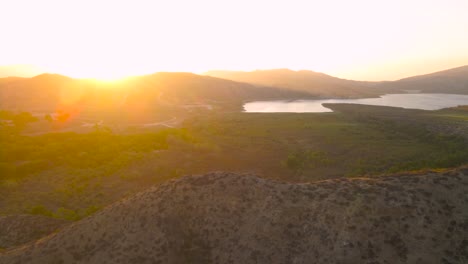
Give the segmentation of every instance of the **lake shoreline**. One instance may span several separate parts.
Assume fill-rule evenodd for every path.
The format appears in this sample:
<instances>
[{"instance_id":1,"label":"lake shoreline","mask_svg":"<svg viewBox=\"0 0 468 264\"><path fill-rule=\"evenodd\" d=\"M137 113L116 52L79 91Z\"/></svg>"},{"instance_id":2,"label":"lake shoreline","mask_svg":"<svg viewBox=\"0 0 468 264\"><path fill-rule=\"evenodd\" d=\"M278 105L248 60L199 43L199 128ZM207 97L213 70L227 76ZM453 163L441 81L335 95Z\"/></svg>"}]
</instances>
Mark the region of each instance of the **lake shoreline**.
<instances>
[{"instance_id":1,"label":"lake shoreline","mask_svg":"<svg viewBox=\"0 0 468 264\"><path fill-rule=\"evenodd\" d=\"M298 100L285 100L263 101L258 101L248 102L243 105L243 112L250 113L318 113L333 112L333 110L322 105L325 104L354 104L379 106L398 107L408 109L431 110L439 110L445 108L456 107L462 105L468 105L468 95L449 94L409 93L403 94L386 94L379 97L371 98L347 99L324 99L312 100L308 99Z\"/></svg>"}]
</instances>

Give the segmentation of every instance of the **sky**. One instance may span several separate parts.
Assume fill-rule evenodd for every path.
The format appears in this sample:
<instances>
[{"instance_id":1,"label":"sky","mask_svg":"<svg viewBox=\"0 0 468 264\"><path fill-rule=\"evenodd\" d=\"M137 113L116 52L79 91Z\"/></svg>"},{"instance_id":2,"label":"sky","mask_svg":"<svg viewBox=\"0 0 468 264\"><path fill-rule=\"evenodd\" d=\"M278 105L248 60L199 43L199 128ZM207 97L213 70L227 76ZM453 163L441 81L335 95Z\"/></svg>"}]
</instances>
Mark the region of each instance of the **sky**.
<instances>
[{"instance_id":1,"label":"sky","mask_svg":"<svg viewBox=\"0 0 468 264\"><path fill-rule=\"evenodd\" d=\"M0 65L25 64L40 66L47 71L79 78L98 78L109 79L161 71L186 71L198 73L216 69L248 71L258 69L289 68L295 70L306 69L325 73L342 78L360 80L393 80L414 75L428 73L468 64L468 0L329 0L325 1L303 0L278 1L274 0L185 0L127 0L0 0Z\"/></svg>"}]
</instances>

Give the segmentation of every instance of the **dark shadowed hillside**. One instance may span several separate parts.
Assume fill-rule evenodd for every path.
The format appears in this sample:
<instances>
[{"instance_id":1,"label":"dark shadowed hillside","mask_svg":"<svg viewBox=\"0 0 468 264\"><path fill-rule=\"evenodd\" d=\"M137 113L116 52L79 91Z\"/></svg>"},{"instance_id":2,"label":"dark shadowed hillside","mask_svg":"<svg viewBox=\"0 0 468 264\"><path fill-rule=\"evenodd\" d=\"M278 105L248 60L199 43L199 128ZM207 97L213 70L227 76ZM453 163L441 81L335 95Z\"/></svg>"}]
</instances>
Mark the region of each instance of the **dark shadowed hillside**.
<instances>
[{"instance_id":1,"label":"dark shadowed hillside","mask_svg":"<svg viewBox=\"0 0 468 264\"><path fill-rule=\"evenodd\" d=\"M287 88L292 90L303 91L319 97L364 97L373 96L383 93L372 87L376 84L369 82L364 82L341 79L321 73L306 70L298 71L294 71L287 69L276 69L274 70L259 70L250 72L234 71L210 71L205 74L207 75L232 80L260 85Z\"/></svg>"},{"instance_id":2,"label":"dark shadowed hillside","mask_svg":"<svg viewBox=\"0 0 468 264\"><path fill-rule=\"evenodd\" d=\"M206 175L186 177L165 183L115 204L100 212L31 245L6 252L0 255L0 263L249 263L468 263L468 213L467 209L468 169L462 168L454 171L396 175L370 179L366 178L329 180L310 184L296 184L275 182L250 175L241 175L228 173L213 173Z\"/></svg>"}]
</instances>

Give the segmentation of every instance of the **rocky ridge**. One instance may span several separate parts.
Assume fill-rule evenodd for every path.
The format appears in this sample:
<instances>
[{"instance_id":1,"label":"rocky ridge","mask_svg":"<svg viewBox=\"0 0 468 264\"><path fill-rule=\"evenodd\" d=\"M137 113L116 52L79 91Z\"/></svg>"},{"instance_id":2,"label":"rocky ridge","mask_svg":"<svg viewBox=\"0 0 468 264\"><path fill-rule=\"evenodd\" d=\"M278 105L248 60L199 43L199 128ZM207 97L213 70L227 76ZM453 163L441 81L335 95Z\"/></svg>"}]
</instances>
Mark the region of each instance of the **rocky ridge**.
<instances>
[{"instance_id":1,"label":"rocky ridge","mask_svg":"<svg viewBox=\"0 0 468 264\"><path fill-rule=\"evenodd\" d=\"M0 254L0 263L214 263L468 263L468 167L451 171L404 174L374 178L344 179L328 180L310 184L297 184L277 182L260 178L253 175L218 172L205 175L189 176L164 183L115 204L54 234L35 243Z\"/></svg>"}]
</instances>

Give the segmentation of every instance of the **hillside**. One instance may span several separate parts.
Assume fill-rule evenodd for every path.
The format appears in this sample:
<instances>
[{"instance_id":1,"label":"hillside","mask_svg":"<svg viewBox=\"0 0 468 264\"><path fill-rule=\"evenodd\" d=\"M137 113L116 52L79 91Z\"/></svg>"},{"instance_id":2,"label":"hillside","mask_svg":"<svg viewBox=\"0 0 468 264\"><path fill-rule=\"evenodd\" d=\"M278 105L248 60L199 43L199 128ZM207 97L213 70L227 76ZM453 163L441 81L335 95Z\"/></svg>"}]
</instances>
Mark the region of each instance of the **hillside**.
<instances>
[{"instance_id":1,"label":"hillside","mask_svg":"<svg viewBox=\"0 0 468 264\"><path fill-rule=\"evenodd\" d=\"M378 96L387 93L404 93L410 91L418 91L428 93L449 93L468 94L468 66L458 68L426 75L412 77L393 82L364 82L341 79L324 74L311 71L293 71L285 69L271 70L261 70L250 72L220 71L210 71L204 76L188 73L168 73L164 72L128 78L117 82L105 82L88 79L73 79L65 76L54 74L43 74L30 78L11 77L7 78L0 78L0 109L41 112L51 112L63 109L77 111L91 111L112 112L124 108L138 108L142 111L152 111L159 107L189 104L225 103L239 105L244 101L265 100L320 98L357 98Z\"/></svg>"},{"instance_id":2,"label":"hillside","mask_svg":"<svg viewBox=\"0 0 468 264\"><path fill-rule=\"evenodd\" d=\"M0 108L5 109L37 110L50 109L54 109L60 102L62 90L67 89L74 89L72 87L74 80L65 76L53 74L42 74L31 78L12 78L14 77L0 79Z\"/></svg>"},{"instance_id":3,"label":"hillside","mask_svg":"<svg viewBox=\"0 0 468 264\"><path fill-rule=\"evenodd\" d=\"M287 69L267 70L259 70L250 72L232 71L210 71L205 74L207 75L242 82L276 87L280 87L307 92L317 96L328 97L363 97L374 96L389 93L404 93L408 92L439 93L468 94L468 65L456 68L437 72L429 74L411 77L396 81L378 82L366 82L341 79L321 73L310 71L292 71Z\"/></svg>"},{"instance_id":4,"label":"hillside","mask_svg":"<svg viewBox=\"0 0 468 264\"><path fill-rule=\"evenodd\" d=\"M53 111L61 107L66 107L105 110L107 111L119 109L123 106L131 107L135 104L142 106L155 106L160 105L206 103L211 101L230 102L238 103L247 100L275 99L286 98L303 98L309 96L305 93L297 92L279 88L265 87L260 87L248 84L188 73L158 73L150 75L134 77L115 82L102 82L94 80L74 79L59 75L44 74L31 78L6 78L0 79L0 109L18 109L32 111Z\"/></svg>"},{"instance_id":5,"label":"hillside","mask_svg":"<svg viewBox=\"0 0 468 264\"><path fill-rule=\"evenodd\" d=\"M212 101L231 102L241 102L245 100L292 98L308 97L307 93L291 91L275 87L257 86L213 77L197 75L192 73L175 73L161 72L150 75L133 78L128 82L137 89L137 93L143 97L152 96L151 94L155 93L159 96L166 102L177 104L182 103L204 103Z\"/></svg>"},{"instance_id":6,"label":"hillside","mask_svg":"<svg viewBox=\"0 0 468 264\"><path fill-rule=\"evenodd\" d=\"M375 83L347 80L334 77L321 73L306 70L294 71L287 69L276 69L272 70L258 70L250 72L234 71L210 71L204 74L210 76L259 85L278 87L299 91L303 91L319 97L330 97L334 98L338 97L353 98L374 96L383 93L374 88Z\"/></svg>"},{"instance_id":7,"label":"hillside","mask_svg":"<svg viewBox=\"0 0 468 264\"><path fill-rule=\"evenodd\" d=\"M115 204L32 245L5 252L0 255L0 264L17 263L312 263L466 263L468 259L468 242L465 237L468 230L468 214L466 210L468 185L468 168L461 168L453 171L395 175L369 179L365 178L328 180L309 184L296 184L276 182L249 175L241 175L221 172L197 176L191 176L167 182Z\"/></svg>"},{"instance_id":8,"label":"hillside","mask_svg":"<svg viewBox=\"0 0 468 264\"><path fill-rule=\"evenodd\" d=\"M63 220L37 215L10 215L8 216L0 216L0 226L2 227L0 230L0 249L18 246L41 238L55 231L70 222Z\"/></svg>"},{"instance_id":9,"label":"hillside","mask_svg":"<svg viewBox=\"0 0 468 264\"><path fill-rule=\"evenodd\" d=\"M392 82L385 82L379 86L385 89L389 89L392 93L396 93L415 90L426 93L443 93L464 94L468 94L468 65L465 66L437 72L429 74L411 77Z\"/></svg>"}]
</instances>

